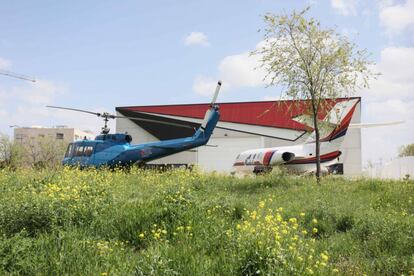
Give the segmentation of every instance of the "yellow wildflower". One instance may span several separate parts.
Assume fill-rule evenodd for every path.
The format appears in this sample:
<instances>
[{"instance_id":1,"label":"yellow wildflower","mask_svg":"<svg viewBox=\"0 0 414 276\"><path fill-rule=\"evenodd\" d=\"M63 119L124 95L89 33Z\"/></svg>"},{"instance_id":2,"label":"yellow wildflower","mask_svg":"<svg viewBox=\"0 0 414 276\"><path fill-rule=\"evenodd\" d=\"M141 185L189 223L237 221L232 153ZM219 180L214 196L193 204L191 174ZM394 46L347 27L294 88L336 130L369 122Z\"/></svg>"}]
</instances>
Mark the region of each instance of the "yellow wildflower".
<instances>
[{"instance_id":1,"label":"yellow wildflower","mask_svg":"<svg viewBox=\"0 0 414 276\"><path fill-rule=\"evenodd\" d=\"M259 203L259 207L262 208L264 208L265 204L265 202L264 201L260 201Z\"/></svg>"},{"instance_id":2,"label":"yellow wildflower","mask_svg":"<svg viewBox=\"0 0 414 276\"><path fill-rule=\"evenodd\" d=\"M289 222L294 223L298 222L297 221L297 219L295 218L291 218L290 217Z\"/></svg>"},{"instance_id":3,"label":"yellow wildflower","mask_svg":"<svg viewBox=\"0 0 414 276\"><path fill-rule=\"evenodd\" d=\"M306 268L307 273L312 275L314 273L312 269L310 268Z\"/></svg>"},{"instance_id":4,"label":"yellow wildflower","mask_svg":"<svg viewBox=\"0 0 414 276\"><path fill-rule=\"evenodd\" d=\"M326 262L326 260L327 262L329 258L328 255L327 255L323 253L321 253L321 256L322 260Z\"/></svg>"}]
</instances>

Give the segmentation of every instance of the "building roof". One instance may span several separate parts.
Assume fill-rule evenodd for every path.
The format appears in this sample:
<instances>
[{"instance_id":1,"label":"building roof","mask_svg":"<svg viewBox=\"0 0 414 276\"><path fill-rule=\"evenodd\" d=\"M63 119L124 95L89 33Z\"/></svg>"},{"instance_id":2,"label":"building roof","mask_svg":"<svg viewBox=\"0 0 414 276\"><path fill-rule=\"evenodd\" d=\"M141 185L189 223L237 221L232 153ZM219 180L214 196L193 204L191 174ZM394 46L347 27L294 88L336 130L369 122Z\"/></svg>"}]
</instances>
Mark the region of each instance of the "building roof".
<instances>
[{"instance_id":1,"label":"building roof","mask_svg":"<svg viewBox=\"0 0 414 276\"><path fill-rule=\"evenodd\" d=\"M241 102L219 103L220 109L220 122L226 122L259 126L277 128L281 128L299 130L309 130L308 126L292 119L305 113L310 102L308 101L261 101L259 102ZM133 116L137 114L166 115L182 118L190 118L203 119L209 104L188 104L166 105L140 106L117 107L116 110L121 113L129 116ZM338 102L350 99L348 98L341 98L336 100L326 99L326 107L318 113L318 118L322 120L330 110L333 105Z\"/></svg>"}]
</instances>

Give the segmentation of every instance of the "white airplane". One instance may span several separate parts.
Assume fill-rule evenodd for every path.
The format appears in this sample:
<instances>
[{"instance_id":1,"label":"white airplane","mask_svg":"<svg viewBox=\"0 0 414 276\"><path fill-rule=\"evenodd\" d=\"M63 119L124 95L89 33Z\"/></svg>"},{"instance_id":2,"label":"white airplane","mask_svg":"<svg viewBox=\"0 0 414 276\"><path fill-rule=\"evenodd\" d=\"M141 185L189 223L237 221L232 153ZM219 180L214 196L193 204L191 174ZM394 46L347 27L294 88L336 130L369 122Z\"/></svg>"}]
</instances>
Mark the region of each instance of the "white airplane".
<instances>
[{"instance_id":1,"label":"white airplane","mask_svg":"<svg viewBox=\"0 0 414 276\"><path fill-rule=\"evenodd\" d=\"M233 173L242 174L260 173L270 171L274 166L283 165L290 171L298 173L307 173L314 172L316 168L315 139L315 132L313 132L305 142L299 145L256 149L244 151L237 156L233 166ZM321 168L323 172L327 172L329 166L337 163L342 152L339 150L351 121L353 114L358 103L358 99L350 99L350 100L338 102L329 112L323 121L324 126L320 132L320 156ZM295 118L299 122L309 124L309 116L306 115Z\"/></svg>"}]
</instances>

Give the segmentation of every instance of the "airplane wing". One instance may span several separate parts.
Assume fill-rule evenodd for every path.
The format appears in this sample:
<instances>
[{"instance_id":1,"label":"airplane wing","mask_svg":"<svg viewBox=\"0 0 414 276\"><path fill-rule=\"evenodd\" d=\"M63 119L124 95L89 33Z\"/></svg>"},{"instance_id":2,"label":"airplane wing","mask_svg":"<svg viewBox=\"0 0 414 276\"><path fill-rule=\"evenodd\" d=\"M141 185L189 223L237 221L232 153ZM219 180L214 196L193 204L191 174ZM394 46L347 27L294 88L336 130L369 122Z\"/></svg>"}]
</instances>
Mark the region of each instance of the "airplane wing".
<instances>
[{"instance_id":1,"label":"airplane wing","mask_svg":"<svg viewBox=\"0 0 414 276\"><path fill-rule=\"evenodd\" d=\"M376 123L365 123L351 124L350 123L349 128L369 128L373 127L388 126L401 124L405 122L406 121L396 121L392 122Z\"/></svg>"}]
</instances>

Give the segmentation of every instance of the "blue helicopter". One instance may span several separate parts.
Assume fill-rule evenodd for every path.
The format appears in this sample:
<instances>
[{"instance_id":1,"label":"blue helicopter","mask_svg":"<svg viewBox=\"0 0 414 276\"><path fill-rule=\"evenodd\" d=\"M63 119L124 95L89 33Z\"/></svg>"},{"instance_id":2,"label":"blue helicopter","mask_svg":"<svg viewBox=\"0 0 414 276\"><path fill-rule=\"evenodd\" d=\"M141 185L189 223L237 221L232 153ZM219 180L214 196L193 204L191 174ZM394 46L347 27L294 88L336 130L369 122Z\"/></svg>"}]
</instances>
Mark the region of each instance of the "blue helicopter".
<instances>
[{"instance_id":1,"label":"blue helicopter","mask_svg":"<svg viewBox=\"0 0 414 276\"><path fill-rule=\"evenodd\" d=\"M128 134L123 134L119 133L113 134L109 134L110 130L107 125L109 119L124 118L135 120L140 120L168 124L175 124L148 119L122 116L106 113L99 113L78 109L54 106L48 106L46 107L82 112L92 114L103 118L104 124L100 135L96 136L95 140L87 140L77 141L69 144L65 155L62 162L63 165L85 167L127 167L136 164L143 164L146 162L180 152L189 150L207 144L220 117L219 106L215 104L221 85L219 80L210 107L205 114L204 121L191 137L180 138L147 143L134 145L130 144L132 137Z\"/></svg>"}]
</instances>

